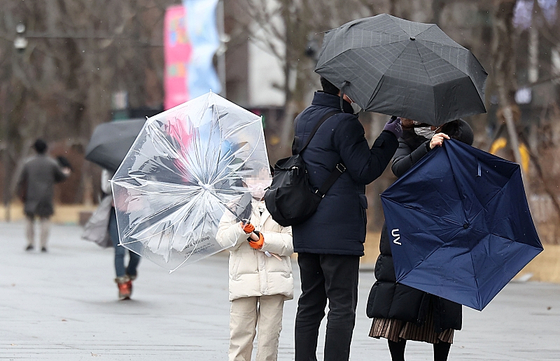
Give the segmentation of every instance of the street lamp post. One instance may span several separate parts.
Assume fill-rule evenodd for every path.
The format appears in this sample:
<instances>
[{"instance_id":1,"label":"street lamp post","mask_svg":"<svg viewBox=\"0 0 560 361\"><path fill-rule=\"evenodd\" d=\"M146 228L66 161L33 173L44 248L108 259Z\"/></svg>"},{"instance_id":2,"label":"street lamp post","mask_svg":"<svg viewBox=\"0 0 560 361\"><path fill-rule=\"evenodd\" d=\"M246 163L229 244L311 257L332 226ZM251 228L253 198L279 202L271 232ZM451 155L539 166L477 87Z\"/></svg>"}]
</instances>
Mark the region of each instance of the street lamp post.
<instances>
[{"instance_id":1,"label":"street lamp post","mask_svg":"<svg viewBox=\"0 0 560 361\"><path fill-rule=\"evenodd\" d=\"M2 160L4 168L3 176L4 184L3 194L4 210L4 218L8 223L11 219L10 208L11 194L11 183L9 175L10 173L8 145L9 141L9 123L8 116L5 111L2 111L4 127L4 145L2 151Z\"/></svg>"},{"instance_id":2,"label":"street lamp post","mask_svg":"<svg viewBox=\"0 0 560 361\"><path fill-rule=\"evenodd\" d=\"M11 180L8 174L11 174L9 154L9 145L10 141L9 137L10 133L10 127L9 116L3 111L3 122L4 140L2 158L4 169L4 187L3 191L4 215L5 221L9 222L11 219L10 205L11 201ZM18 23L16 26L16 36L14 40L14 47L18 53L22 53L27 49L28 41L25 36L26 26L22 23Z\"/></svg>"}]
</instances>

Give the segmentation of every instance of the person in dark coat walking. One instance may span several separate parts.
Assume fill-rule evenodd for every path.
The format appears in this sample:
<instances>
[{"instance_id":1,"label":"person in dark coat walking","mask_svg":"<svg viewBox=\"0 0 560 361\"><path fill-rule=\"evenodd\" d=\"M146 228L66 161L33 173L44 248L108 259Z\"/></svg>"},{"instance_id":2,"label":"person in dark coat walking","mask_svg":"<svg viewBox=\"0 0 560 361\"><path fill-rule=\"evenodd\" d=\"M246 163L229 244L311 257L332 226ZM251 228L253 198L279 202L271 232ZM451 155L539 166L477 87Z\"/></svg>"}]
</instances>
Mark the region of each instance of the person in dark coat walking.
<instances>
[{"instance_id":1,"label":"person in dark coat walking","mask_svg":"<svg viewBox=\"0 0 560 361\"><path fill-rule=\"evenodd\" d=\"M311 105L298 115L295 122L295 133L294 150L299 149L304 143L314 127L326 114L335 111L319 128L302 155L307 168L312 186L318 188L328 177L338 162L342 161L346 169L324 196L316 212L306 222L292 226L294 249L298 254L302 293L299 299L295 325L295 361L316 360L316 353L318 334L328 300L329 307L324 354L324 360L348 360L352 335L355 322L359 259L363 254L366 229L366 214L367 202L364 187L381 175L398 147L398 139L402 132L399 118L392 117L371 148L368 144L363 127L354 113L351 99L340 93L339 89L325 79L321 78L323 90L316 92Z\"/></svg>"},{"instance_id":2,"label":"person in dark coat walking","mask_svg":"<svg viewBox=\"0 0 560 361\"><path fill-rule=\"evenodd\" d=\"M29 159L25 163L17 184L18 194L24 205L24 212L27 220L26 229L27 245L26 250L30 251L34 249L34 238L35 219L39 217L40 223L40 237L41 251L46 253L50 227L50 218L54 212L53 202L54 184L65 180L71 172L68 166L62 167L52 158L47 155L47 144L41 139L37 139L34 143L33 147L37 154Z\"/></svg>"},{"instance_id":3,"label":"person in dark coat walking","mask_svg":"<svg viewBox=\"0 0 560 361\"><path fill-rule=\"evenodd\" d=\"M462 305L424 292L396 282L389 237L384 225L380 241L380 253L375 266L376 281L370 293L367 309L368 316L374 318L369 336L377 338L387 338L392 361L404 361L404 354L407 340L425 341L433 344L434 361L443 361L447 359L455 330L460 330L462 326ZM445 124L437 135L433 127L415 127L414 122L408 119L403 119L403 135L399 140L399 147L393 159L392 170L397 177L401 176L426 154L437 146L442 146L445 139L454 138L470 145L473 141L473 131L464 120L459 119Z\"/></svg>"}]
</instances>

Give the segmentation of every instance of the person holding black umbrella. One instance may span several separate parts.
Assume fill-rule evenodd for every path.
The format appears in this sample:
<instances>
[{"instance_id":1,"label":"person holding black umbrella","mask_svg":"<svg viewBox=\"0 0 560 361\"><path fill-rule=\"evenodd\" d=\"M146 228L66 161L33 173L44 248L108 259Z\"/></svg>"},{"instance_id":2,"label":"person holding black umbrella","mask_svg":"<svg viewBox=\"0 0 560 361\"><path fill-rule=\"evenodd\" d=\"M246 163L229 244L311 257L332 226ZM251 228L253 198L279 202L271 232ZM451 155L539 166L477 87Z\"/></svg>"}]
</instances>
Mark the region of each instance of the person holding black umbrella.
<instances>
[{"instance_id":1,"label":"person holding black umbrella","mask_svg":"<svg viewBox=\"0 0 560 361\"><path fill-rule=\"evenodd\" d=\"M390 237L384 224L380 242L380 253L375 268L376 281L368 297L367 313L373 320L369 336L376 338L387 338L392 361L404 361L404 354L407 340L423 341L433 344L434 361L443 361L447 359L455 330L460 330L462 326L462 306L454 302L444 299L396 282L390 245ZM461 119L454 120L441 126L441 131L436 132L436 127L416 122L409 119L403 119L403 135L399 140L399 147L393 159L392 171L399 178L425 155L436 147L442 146L446 139L453 138L470 145L473 141L473 133L468 123Z\"/></svg>"},{"instance_id":2,"label":"person holding black umbrella","mask_svg":"<svg viewBox=\"0 0 560 361\"><path fill-rule=\"evenodd\" d=\"M96 127L86 148L85 159L102 167L101 188L106 197L112 197L112 191L110 180L122 162L145 123L145 119L129 119L102 123ZM115 281L118 287L118 297L122 300L130 299L132 292L132 282L137 276L137 268L140 261L140 256L132 251L128 252L129 264L125 266L126 249L119 244L119 239L115 209L113 200L108 214L104 214L105 210L104 206L97 210L102 214L103 222L108 222L107 232L114 249L114 263L116 276Z\"/></svg>"},{"instance_id":3,"label":"person holding black umbrella","mask_svg":"<svg viewBox=\"0 0 560 361\"><path fill-rule=\"evenodd\" d=\"M346 168L322 199L316 212L305 222L292 226L294 249L298 254L302 293L299 299L295 325L295 361L315 360L319 328L328 302L329 308L324 351L324 360L348 360L355 319L359 264L359 259L364 253L367 200L365 196L365 186L381 176L398 146L398 139L402 133L400 118L392 117L372 146L368 145L363 127L359 121L352 106L353 101L326 79L321 77L322 90L315 93L312 104L299 114L295 121L295 133L294 152L298 151L318 122L333 112L318 129L302 155L309 175L311 186L318 187L324 183L338 162L342 162Z\"/></svg>"}]
</instances>

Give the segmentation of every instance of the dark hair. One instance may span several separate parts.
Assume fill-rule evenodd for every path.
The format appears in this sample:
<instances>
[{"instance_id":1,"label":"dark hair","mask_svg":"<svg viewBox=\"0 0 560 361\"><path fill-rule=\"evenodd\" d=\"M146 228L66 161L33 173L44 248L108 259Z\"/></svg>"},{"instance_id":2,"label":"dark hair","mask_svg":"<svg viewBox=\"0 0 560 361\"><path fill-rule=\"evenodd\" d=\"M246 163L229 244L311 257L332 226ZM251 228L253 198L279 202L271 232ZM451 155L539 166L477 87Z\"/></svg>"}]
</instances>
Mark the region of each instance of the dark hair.
<instances>
[{"instance_id":1,"label":"dark hair","mask_svg":"<svg viewBox=\"0 0 560 361\"><path fill-rule=\"evenodd\" d=\"M468 123L462 119L457 119L442 125L441 132L446 134L450 137L457 140L469 145L472 145L474 138L474 134L472 129Z\"/></svg>"},{"instance_id":2,"label":"dark hair","mask_svg":"<svg viewBox=\"0 0 560 361\"><path fill-rule=\"evenodd\" d=\"M327 78L321 77L320 80L322 86L323 92L334 95L338 95L340 91L340 89L338 88L326 79Z\"/></svg>"},{"instance_id":3,"label":"dark hair","mask_svg":"<svg viewBox=\"0 0 560 361\"><path fill-rule=\"evenodd\" d=\"M40 154L44 154L45 153L47 149L47 145L45 141L41 139L37 139L34 143L33 147L36 151L36 152Z\"/></svg>"}]
</instances>

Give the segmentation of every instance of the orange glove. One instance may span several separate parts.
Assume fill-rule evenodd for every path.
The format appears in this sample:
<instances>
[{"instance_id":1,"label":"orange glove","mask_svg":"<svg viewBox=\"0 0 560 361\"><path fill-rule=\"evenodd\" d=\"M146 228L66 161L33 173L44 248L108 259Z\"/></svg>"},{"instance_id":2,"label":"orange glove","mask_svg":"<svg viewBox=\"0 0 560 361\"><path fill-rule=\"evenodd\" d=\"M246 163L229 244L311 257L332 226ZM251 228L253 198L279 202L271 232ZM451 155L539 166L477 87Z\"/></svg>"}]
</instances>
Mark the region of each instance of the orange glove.
<instances>
[{"instance_id":1,"label":"orange glove","mask_svg":"<svg viewBox=\"0 0 560 361\"><path fill-rule=\"evenodd\" d=\"M259 239L257 241L253 240L250 236L247 240L249 241L249 245L254 249L258 250L261 249L264 243L264 236L258 231L254 231L253 233L258 236Z\"/></svg>"},{"instance_id":2,"label":"orange glove","mask_svg":"<svg viewBox=\"0 0 560 361\"><path fill-rule=\"evenodd\" d=\"M252 233L255 229L255 227L250 223L249 222L247 223L242 222L241 224L243 231L247 234L248 234Z\"/></svg>"}]
</instances>

